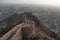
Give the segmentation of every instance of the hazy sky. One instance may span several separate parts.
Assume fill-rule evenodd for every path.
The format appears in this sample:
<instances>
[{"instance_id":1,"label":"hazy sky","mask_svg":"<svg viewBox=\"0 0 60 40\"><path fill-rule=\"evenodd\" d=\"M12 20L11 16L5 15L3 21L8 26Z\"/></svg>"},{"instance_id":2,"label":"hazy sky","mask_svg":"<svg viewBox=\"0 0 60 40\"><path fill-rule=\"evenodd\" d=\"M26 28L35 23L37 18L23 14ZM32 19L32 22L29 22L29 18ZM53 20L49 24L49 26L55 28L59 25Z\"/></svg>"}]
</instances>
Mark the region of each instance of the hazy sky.
<instances>
[{"instance_id":1,"label":"hazy sky","mask_svg":"<svg viewBox=\"0 0 60 40\"><path fill-rule=\"evenodd\" d=\"M0 0L1 3L12 3L23 4L38 4L41 5L39 4L47 5L56 6L60 6L60 0Z\"/></svg>"}]
</instances>

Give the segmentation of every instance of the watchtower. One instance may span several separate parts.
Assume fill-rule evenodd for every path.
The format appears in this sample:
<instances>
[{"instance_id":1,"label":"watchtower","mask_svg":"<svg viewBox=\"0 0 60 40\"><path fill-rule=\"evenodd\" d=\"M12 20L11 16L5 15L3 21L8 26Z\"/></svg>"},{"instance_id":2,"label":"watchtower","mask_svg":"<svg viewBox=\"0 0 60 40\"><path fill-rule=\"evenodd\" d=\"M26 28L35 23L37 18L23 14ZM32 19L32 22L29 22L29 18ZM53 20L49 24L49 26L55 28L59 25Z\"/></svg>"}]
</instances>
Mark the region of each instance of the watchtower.
<instances>
[{"instance_id":1,"label":"watchtower","mask_svg":"<svg viewBox=\"0 0 60 40\"><path fill-rule=\"evenodd\" d=\"M22 35L24 38L28 38L27 37L31 39L31 38L35 33L35 23L27 17L26 18L26 14L23 19L24 19L24 20L23 24L24 22L22 29Z\"/></svg>"}]
</instances>

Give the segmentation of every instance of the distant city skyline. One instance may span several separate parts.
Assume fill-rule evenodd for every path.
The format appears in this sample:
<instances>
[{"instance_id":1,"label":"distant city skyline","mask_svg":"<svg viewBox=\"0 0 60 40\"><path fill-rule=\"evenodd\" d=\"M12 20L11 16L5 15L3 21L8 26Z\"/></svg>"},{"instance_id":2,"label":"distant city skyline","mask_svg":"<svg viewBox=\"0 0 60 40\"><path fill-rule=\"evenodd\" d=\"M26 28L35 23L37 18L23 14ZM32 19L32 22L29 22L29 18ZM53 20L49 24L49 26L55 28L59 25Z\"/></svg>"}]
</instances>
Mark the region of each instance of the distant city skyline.
<instances>
[{"instance_id":1,"label":"distant city skyline","mask_svg":"<svg viewBox=\"0 0 60 40\"><path fill-rule=\"evenodd\" d=\"M35 4L44 5L55 6L59 6L60 8L60 0L0 0L0 3L5 4L11 4L9 3L13 4L11 3L18 4Z\"/></svg>"}]
</instances>

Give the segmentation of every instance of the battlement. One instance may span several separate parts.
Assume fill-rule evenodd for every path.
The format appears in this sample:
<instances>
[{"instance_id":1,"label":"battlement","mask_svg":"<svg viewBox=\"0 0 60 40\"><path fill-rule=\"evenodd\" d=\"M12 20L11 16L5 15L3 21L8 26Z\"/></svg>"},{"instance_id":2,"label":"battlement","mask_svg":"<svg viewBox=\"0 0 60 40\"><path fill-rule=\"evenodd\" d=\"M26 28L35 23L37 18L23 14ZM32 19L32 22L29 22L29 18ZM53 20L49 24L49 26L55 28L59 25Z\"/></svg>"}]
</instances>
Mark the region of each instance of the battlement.
<instances>
[{"instance_id":1,"label":"battlement","mask_svg":"<svg viewBox=\"0 0 60 40\"><path fill-rule=\"evenodd\" d=\"M34 35L35 31L35 27L34 22L26 22L28 23L24 23L22 28L22 32L24 37L32 37Z\"/></svg>"},{"instance_id":2,"label":"battlement","mask_svg":"<svg viewBox=\"0 0 60 40\"><path fill-rule=\"evenodd\" d=\"M30 21L32 22L27 22L16 25L16 26L4 35L2 35L4 36L0 38L0 40L22 40L23 37L32 37L35 33L35 31L34 22ZM13 36L12 37L12 35L13 35Z\"/></svg>"}]
</instances>

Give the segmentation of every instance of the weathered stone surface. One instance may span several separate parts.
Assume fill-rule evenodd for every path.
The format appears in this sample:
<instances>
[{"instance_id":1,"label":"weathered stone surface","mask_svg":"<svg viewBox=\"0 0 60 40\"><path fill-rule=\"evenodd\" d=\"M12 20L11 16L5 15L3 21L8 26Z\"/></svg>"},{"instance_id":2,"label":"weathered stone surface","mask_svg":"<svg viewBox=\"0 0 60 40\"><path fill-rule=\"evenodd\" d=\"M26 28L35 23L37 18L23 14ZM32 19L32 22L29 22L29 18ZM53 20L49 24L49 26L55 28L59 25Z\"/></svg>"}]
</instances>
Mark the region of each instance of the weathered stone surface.
<instances>
[{"instance_id":1,"label":"weathered stone surface","mask_svg":"<svg viewBox=\"0 0 60 40\"><path fill-rule=\"evenodd\" d=\"M32 22L28 22L24 24L23 23L22 31L23 37L32 37L35 33L35 26L33 25L36 25Z\"/></svg>"}]
</instances>

